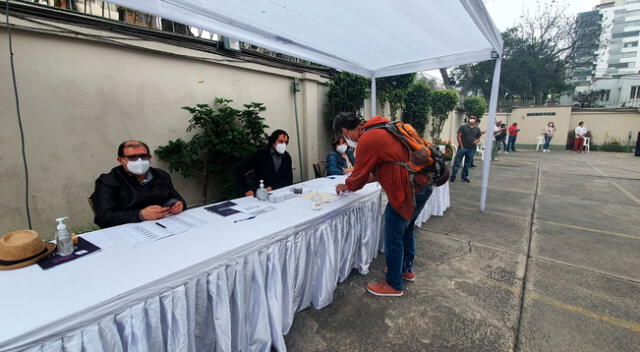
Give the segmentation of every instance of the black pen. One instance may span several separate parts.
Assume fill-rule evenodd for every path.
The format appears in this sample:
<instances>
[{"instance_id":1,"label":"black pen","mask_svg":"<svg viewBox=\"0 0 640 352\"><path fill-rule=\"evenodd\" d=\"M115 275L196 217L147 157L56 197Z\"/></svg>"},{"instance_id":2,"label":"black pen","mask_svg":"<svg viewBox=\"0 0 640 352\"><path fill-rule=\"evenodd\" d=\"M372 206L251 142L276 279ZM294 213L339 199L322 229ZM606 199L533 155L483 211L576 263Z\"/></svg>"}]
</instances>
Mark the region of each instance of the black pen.
<instances>
[{"instance_id":1,"label":"black pen","mask_svg":"<svg viewBox=\"0 0 640 352\"><path fill-rule=\"evenodd\" d=\"M158 222L155 222L155 224L165 229L167 228L167 227Z\"/></svg>"}]
</instances>

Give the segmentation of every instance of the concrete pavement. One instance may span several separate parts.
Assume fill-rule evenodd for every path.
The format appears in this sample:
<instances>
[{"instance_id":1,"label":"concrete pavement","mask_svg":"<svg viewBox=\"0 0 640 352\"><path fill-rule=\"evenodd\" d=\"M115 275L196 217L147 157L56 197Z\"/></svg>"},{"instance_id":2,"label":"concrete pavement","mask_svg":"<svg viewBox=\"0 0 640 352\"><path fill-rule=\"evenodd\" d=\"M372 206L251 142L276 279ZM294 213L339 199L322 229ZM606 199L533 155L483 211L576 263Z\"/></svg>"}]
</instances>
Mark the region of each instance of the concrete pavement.
<instances>
[{"instance_id":1,"label":"concrete pavement","mask_svg":"<svg viewBox=\"0 0 640 352\"><path fill-rule=\"evenodd\" d=\"M286 339L289 351L640 351L640 159L627 154L593 152L582 156L567 152L539 153L525 151L500 155L493 165L486 211L482 213L478 211L481 167L473 169L470 184L456 182L451 185L452 206L443 216L430 219L417 233L418 254L415 266L417 281L406 285L405 295L400 298L379 298L365 292L366 285L383 279L384 256L379 256L372 264L370 273L365 276L355 273L336 289L334 303L322 310L310 309L297 314L292 328Z\"/></svg>"}]
</instances>

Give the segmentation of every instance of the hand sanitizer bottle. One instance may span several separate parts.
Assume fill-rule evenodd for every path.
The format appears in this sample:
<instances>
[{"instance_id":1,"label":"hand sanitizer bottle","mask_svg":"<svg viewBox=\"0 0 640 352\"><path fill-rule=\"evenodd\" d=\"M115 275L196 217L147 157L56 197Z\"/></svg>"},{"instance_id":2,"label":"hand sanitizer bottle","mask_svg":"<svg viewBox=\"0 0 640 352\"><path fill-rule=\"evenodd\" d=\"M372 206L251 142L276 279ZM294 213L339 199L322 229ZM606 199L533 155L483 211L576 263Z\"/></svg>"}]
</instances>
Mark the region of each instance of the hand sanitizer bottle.
<instances>
[{"instance_id":1,"label":"hand sanitizer bottle","mask_svg":"<svg viewBox=\"0 0 640 352\"><path fill-rule=\"evenodd\" d=\"M256 192L256 197L261 201L266 201L268 198L268 192L264 186L264 184L263 180L260 180L260 185Z\"/></svg>"},{"instance_id":2,"label":"hand sanitizer bottle","mask_svg":"<svg viewBox=\"0 0 640 352\"><path fill-rule=\"evenodd\" d=\"M63 222L68 217L56 218L58 222L56 234L56 241L58 254L61 256L66 256L71 255L74 251L74 247L72 241L71 233L68 230L66 226Z\"/></svg>"}]
</instances>

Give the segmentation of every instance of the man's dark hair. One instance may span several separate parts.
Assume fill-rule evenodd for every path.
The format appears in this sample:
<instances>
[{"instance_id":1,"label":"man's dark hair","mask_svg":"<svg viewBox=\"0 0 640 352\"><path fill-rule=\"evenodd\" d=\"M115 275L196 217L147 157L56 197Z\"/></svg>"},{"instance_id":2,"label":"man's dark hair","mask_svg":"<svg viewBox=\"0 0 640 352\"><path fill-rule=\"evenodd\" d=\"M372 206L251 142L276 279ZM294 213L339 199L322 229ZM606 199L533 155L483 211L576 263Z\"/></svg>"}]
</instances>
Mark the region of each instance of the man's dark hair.
<instances>
[{"instance_id":1,"label":"man's dark hair","mask_svg":"<svg viewBox=\"0 0 640 352\"><path fill-rule=\"evenodd\" d=\"M124 157L124 149L129 148L133 148L142 146L146 148L147 152L147 154L150 154L150 150L147 144L141 141L135 140L128 140L123 142L119 145L117 153L118 157Z\"/></svg>"},{"instance_id":2,"label":"man's dark hair","mask_svg":"<svg viewBox=\"0 0 640 352\"><path fill-rule=\"evenodd\" d=\"M581 120L578 125L581 126L584 124L583 120L582 122Z\"/></svg>"},{"instance_id":3,"label":"man's dark hair","mask_svg":"<svg viewBox=\"0 0 640 352\"><path fill-rule=\"evenodd\" d=\"M342 128L347 128L345 129L351 130L356 128L363 122L361 118L356 114L352 112L340 112L334 117L333 124L333 128L334 132L339 133Z\"/></svg>"},{"instance_id":4,"label":"man's dark hair","mask_svg":"<svg viewBox=\"0 0 640 352\"><path fill-rule=\"evenodd\" d=\"M287 145L289 141L289 136L286 131L279 129L277 130L276 130L269 136L268 141L268 145L271 146L274 144L279 137L281 135L285 135L287 139Z\"/></svg>"}]
</instances>

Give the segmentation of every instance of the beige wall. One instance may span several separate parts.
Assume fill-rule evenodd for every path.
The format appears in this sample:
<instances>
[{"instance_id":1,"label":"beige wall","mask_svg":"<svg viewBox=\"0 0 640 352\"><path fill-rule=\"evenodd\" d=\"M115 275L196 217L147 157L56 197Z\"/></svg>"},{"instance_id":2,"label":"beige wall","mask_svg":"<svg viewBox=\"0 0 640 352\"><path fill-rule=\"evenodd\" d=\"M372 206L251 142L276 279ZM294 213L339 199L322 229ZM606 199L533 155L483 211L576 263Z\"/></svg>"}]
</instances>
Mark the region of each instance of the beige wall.
<instances>
[{"instance_id":1,"label":"beige wall","mask_svg":"<svg viewBox=\"0 0 640 352\"><path fill-rule=\"evenodd\" d=\"M537 136L542 136L544 128L549 122L554 122L557 130L551 142L551 145L565 145L567 133L570 127L571 111L571 106L559 106L555 107L519 108L514 108L510 114L506 114L507 127L516 121L520 130L515 144L537 144ZM530 113L549 113L554 112L556 116L526 116Z\"/></svg>"},{"instance_id":2,"label":"beige wall","mask_svg":"<svg viewBox=\"0 0 640 352\"><path fill-rule=\"evenodd\" d=\"M640 130L640 113L627 110L611 111L602 110L586 111L572 111L570 106L552 107L514 108L511 113L496 113L496 120L500 120L508 125L517 121L520 130L516 144L536 145L537 137L542 135L544 127L550 122L554 122L557 130L551 144L559 147L565 145L567 140L567 134L575 128L579 121L583 121L592 134L593 138L592 144L601 144L614 138L619 139L624 146L627 142L631 131L631 144L635 145L637 134ZM464 114L452 112L441 135L443 139L450 139L455 142L457 128L464 122ZM487 131L488 114L485 114L480 125L481 131ZM547 113L554 112L556 116L526 116L531 113Z\"/></svg>"},{"instance_id":3,"label":"beige wall","mask_svg":"<svg viewBox=\"0 0 640 352\"><path fill-rule=\"evenodd\" d=\"M608 112L573 112L571 119L571 129L575 128L580 121L583 121L585 125L592 134L592 139L591 143L600 145L610 141L614 138L618 139L624 146L627 143L629 138L629 133L631 133L631 145L635 146L635 142L640 131L640 114L636 113L622 113L612 114Z\"/></svg>"},{"instance_id":4,"label":"beige wall","mask_svg":"<svg viewBox=\"0 0 640 352\"><path fill-rule=\"evenodd\" d=\"M326 90L325 79L319 76L252 64L234 63L219 63L158 53L158 49L173 54L198 56L207 59L227 59L211 54L152 42L135 44L146 46L145 50L22 30L12 30L18 87L20 96L30 178L30 202L34 229L46 237L53 234L56 216L70 216L69 225L74 228L91 226L93 216L86 199L92 193L95 178L115 166L116 148L125 139L141 139L154 149L172 139L189 137L185 130L190 115L179 107L211 102L215 97L232 98L236 107L252 101L264 103L268 110L262 113L271 129L284 128L292 137L288 149L293 159L295 181L301 180L291 84L296 77L301 80L301 90L297 97L304 166L304 177L312 176L311 163L324 158L329 149L328 136L322 124ZM0 233L27 226L24 198L24 175L21 158L19 132L8 60L4 58L0 65L0 121L0 171L1 187ZM173 173L175 186L192 206L200 201L201 179L185 179ZM7 33L0 28L0 51L6 53L8 49ZM167 169L167 165L154 158L151 165ZM215 196L217 189L213 184L211 196Z\"/></svg>"}]
</instances>

